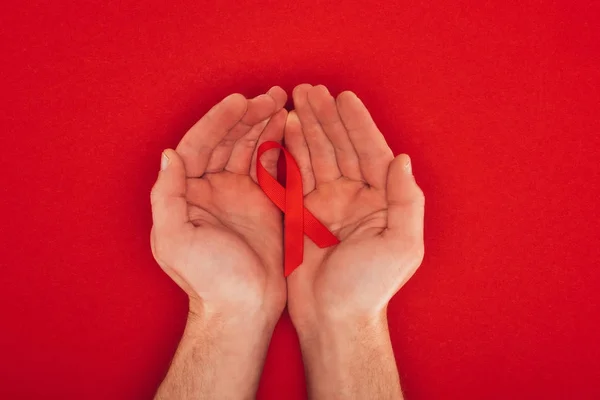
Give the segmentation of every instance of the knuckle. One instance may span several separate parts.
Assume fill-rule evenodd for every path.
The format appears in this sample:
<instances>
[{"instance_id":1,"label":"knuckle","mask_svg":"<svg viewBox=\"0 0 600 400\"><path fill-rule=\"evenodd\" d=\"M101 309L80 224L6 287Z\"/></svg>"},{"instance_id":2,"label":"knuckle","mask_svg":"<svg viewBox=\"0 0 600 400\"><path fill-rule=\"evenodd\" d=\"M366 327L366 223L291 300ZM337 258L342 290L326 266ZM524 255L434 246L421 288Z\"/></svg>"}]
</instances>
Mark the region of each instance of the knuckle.
<instances>
[{"instance_id":1,"label":"knuckle","mask_svg":"<svg viewBox=\"0 0 600 400\"><path fill-rule=\"evenodd\" d=\"M155 206L158 201L160 197L160 191L157 184L155 184L152 188L150 192L150 201L152 206Z\"/></svg>"},{"instance_id":2,"label":"knuckle","mask_svg":"<svg viewBox=\"0 0 600 400\"><path fill-rule=\"evenodd\" d=\"M415 196L415 201L419 203L424 205L425 203L425 197L424 193L421 188L417 186Z\"/></svg>"}]
</instances>

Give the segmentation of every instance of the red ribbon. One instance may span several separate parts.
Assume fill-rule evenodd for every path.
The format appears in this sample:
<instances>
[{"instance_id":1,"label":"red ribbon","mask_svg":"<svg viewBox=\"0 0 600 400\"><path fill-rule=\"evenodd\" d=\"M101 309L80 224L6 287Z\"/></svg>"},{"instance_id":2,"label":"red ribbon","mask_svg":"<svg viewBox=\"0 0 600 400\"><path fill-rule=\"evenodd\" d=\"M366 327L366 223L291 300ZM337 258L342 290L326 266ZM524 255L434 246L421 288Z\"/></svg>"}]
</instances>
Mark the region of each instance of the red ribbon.
<instances>
[{"instance_id":1,"label":"red ribbon","mask_svg":"<svg viewBox=\"0 0 600 400\"><path fill-rule=\"evenodd\" d=\"M302 179L299 168L293 157L283 146L276 142L269 141L260 145L257 152L257 178L259 186L271 201L285 214L284 227L284 249L285 253L284 270L285 277L289 276L303 261L304 239L304 232L318 247L323 248L338 244L339 240L308 210L303 205L303 194ZM286 165L286 184L285 188L274 178L268 173L259 160L266 151L277 148L281 149Z\"/></svg>"}]
</instances>

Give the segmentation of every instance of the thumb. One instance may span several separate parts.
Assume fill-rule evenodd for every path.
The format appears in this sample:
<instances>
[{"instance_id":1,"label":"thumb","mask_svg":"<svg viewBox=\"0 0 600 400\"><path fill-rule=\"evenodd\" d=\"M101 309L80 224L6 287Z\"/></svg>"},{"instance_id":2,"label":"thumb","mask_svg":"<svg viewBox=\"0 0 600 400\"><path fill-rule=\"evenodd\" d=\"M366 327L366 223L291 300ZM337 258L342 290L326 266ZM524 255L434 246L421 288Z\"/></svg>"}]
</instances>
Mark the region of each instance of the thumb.
<instances>
[{"instance_id":1,"label":"thumb","mask_svg":"<svg viewBox=\"0 0 600 400\"><path fill-rule=\"evenodd\" d=\"M186 171L182 160L178 154L172 149L167 149L162 153L161 160L161 168L156 182L151 191L152 217L153 216L154 227L158 236L162 236L165 232L175 232L183 227L189 220L187 208L186 193Z\"/></svg>"},{"instance_id":2,"label":"thumb","mask_svg":"<svg viewBox=\"0 0 600 400\"><path fill-rule=\"evenodd\" d=\"M407 154L402 154L393 159L389 166L387 181L388 223L388 230L392 233L405 237L410 237L422 239L423 235L424 213L424 203L425 201L423 193L417 184L412 173L412 167L410 158Z\"/></svg>"}]
</instances>

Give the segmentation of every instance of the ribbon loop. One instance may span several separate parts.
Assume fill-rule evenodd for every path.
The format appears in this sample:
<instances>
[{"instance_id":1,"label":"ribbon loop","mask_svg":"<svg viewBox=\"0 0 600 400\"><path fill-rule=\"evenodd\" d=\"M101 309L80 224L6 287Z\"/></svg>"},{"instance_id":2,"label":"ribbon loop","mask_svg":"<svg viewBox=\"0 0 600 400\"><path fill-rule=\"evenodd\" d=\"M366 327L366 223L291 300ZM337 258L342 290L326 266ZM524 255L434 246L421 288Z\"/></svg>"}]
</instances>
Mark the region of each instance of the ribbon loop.
<instances>
[{"instance_id":1,"label":"ribbon loop","mask_svg":"<svg viewBox=\"0 0 600 400\"><path fill-rule=\"evenodd\" d=\"M284 273L287 278L303 261L304 240L303 236L304 232L320 249L340 243L338 239L308 210L304 207L303 198L304 200L301 174L298 166L292 155L280 144L272 141L261 143L257 152L257 178L259 186L271 201L285 214L284 225ZM286 184L285 188L274 178L268 172L260 162L260 158L266 151L277 148L282 151L286 165Z\"/></svg>"}]
</instances>

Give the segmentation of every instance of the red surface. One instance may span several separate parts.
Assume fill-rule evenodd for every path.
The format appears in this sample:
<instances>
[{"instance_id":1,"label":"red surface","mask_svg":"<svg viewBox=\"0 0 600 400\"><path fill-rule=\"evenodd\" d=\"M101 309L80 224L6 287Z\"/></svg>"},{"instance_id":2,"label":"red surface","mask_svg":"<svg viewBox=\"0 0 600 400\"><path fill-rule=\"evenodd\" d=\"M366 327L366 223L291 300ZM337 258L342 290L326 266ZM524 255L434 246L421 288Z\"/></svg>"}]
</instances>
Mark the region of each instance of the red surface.
<instances>
[{"instance_id":1,"label":"red surface","mask_svg":"<svg viewBox=\"0 0 600 400\"><path fill-rule=\"evenodd\" d=\"M425 260L420 270L392 302L389 311L392 337L404 388L408 399L600 398L600 245L599 197L600 167L600 35L598 2L433 2L369 5L364 2L334 2L311 6L287 2L232 3L229 7L201 1L73 1L4 1L0 13L1 96L0 129L2 154L0 288L0 398L149 399L166 370L185 322L185 297L152 260L149 244L150 216L149 191L158 171L161 149L175 146L184 131L219 99L236 90L252 96L278 83L289 92L298 82L325 83L334 92L352 88L364 99L394 150L412 155L415 174L427 197ZM298 341L285 315L274 334L259 393L259 399L300 399L306 397Z\"/></svg>"}]
</instances>

